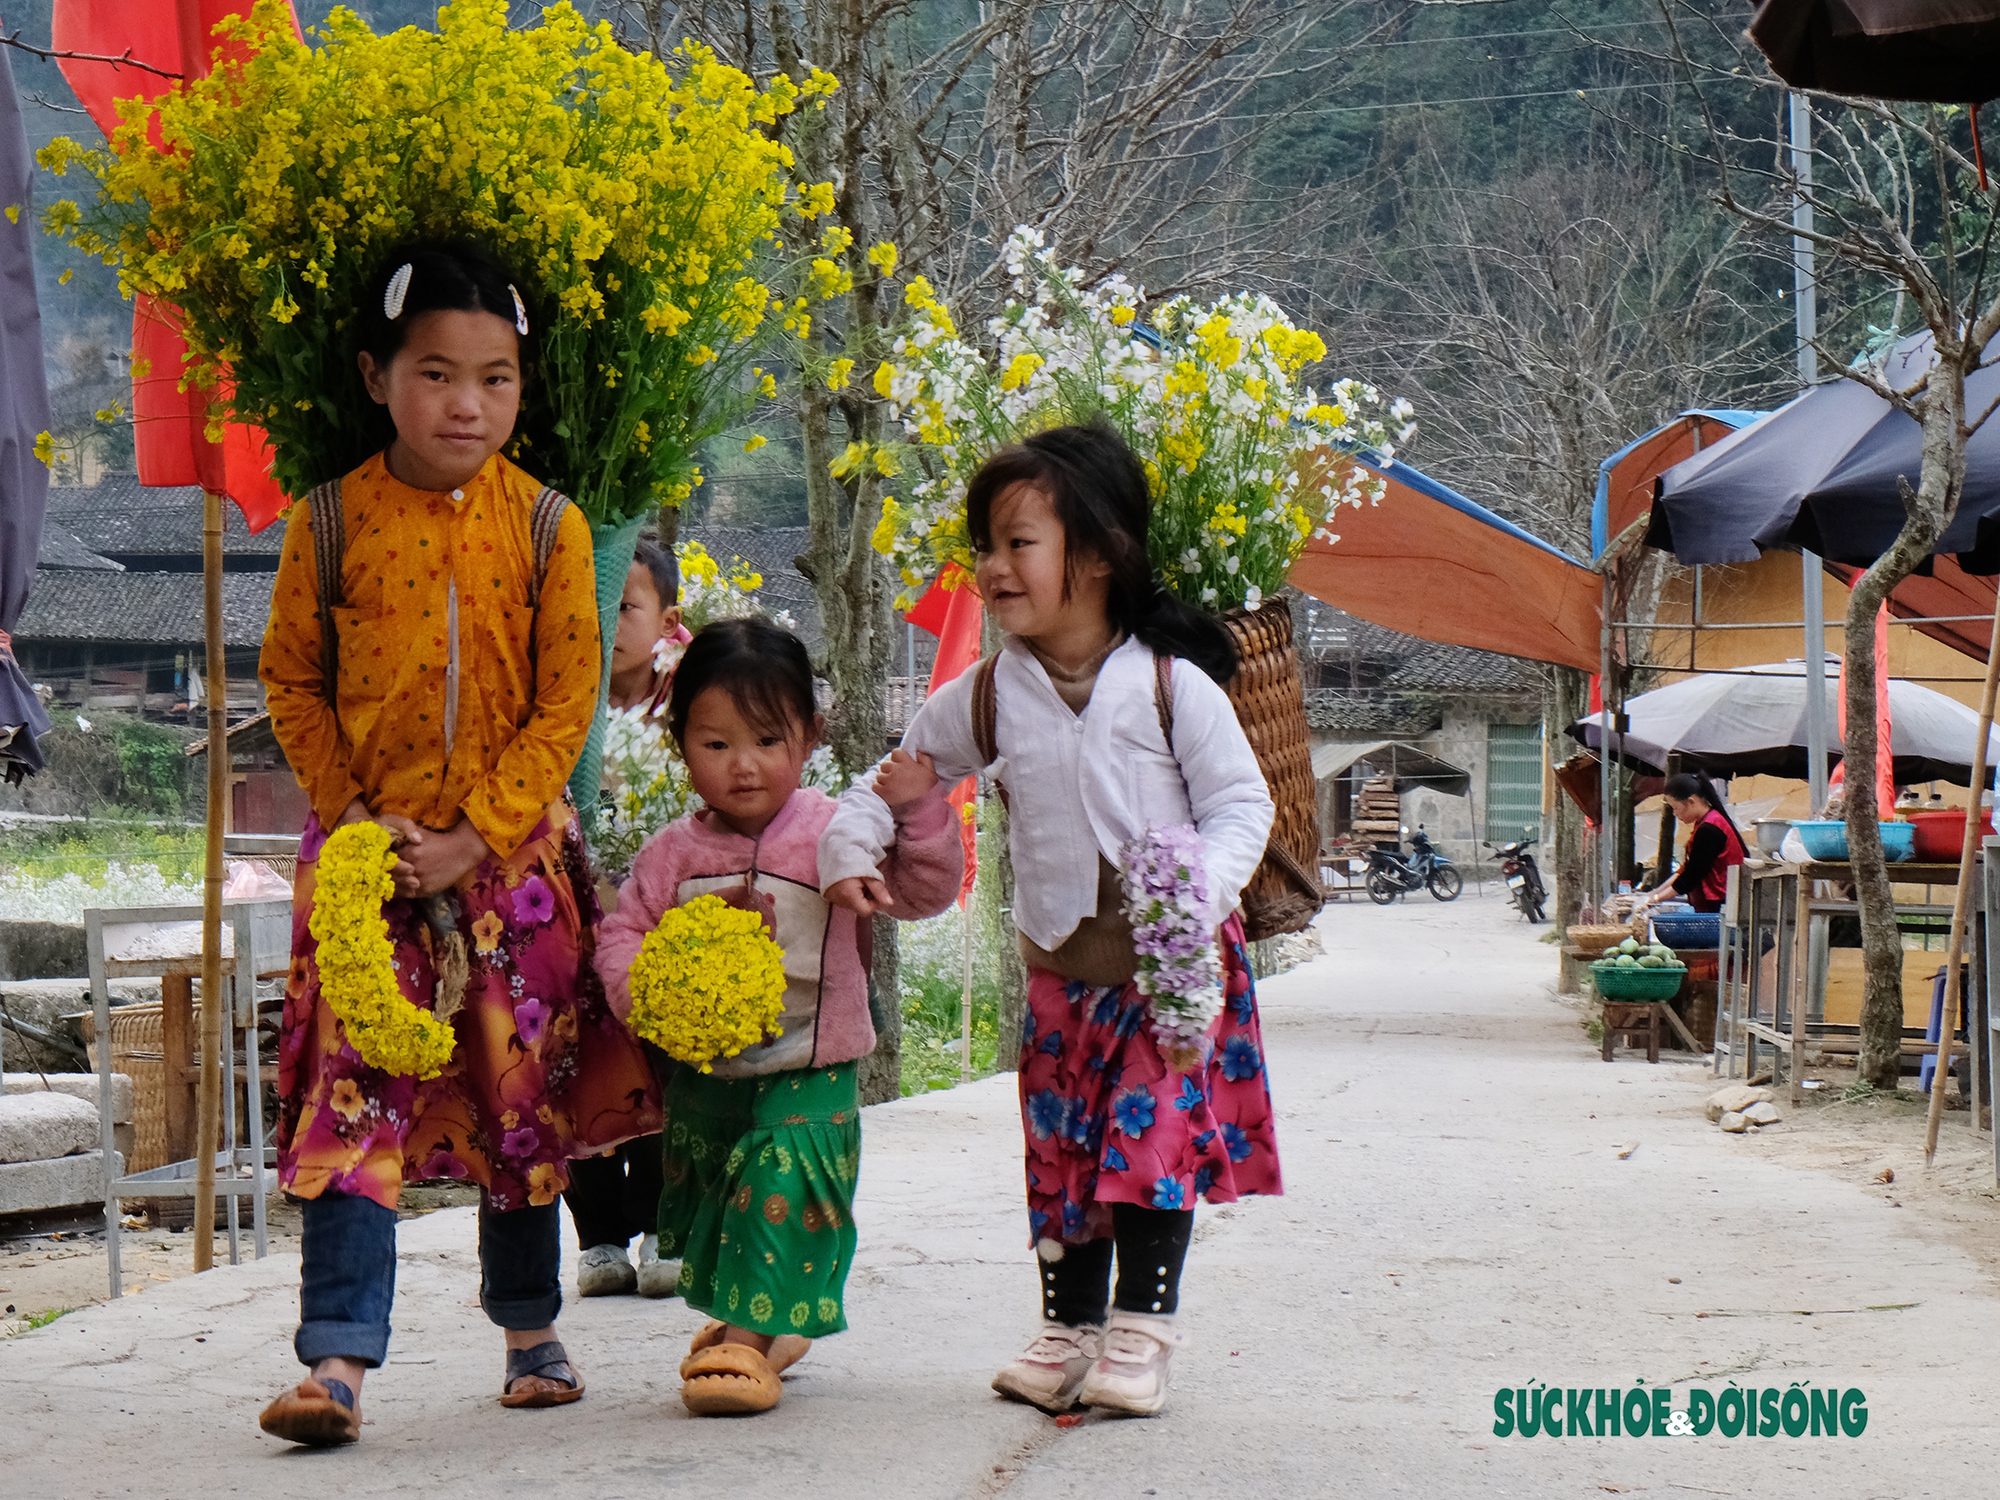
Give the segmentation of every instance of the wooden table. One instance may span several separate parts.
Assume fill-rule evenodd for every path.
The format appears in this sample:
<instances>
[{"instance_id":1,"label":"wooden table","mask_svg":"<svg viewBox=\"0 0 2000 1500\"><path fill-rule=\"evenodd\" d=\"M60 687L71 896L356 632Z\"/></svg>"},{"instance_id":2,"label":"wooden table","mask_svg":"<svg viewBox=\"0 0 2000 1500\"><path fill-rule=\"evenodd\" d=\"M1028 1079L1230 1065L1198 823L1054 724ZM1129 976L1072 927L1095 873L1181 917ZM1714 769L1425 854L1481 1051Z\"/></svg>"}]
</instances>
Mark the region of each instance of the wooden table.
<instances>
[{"instance_id":1,"label":"wooden table","mask_svg":"<svg viewBox=\"0 0 2000 1500\"><path fill-rule=\"evenodd\" d=\"M1802 1101L1801 1076L1806 1048L1835 1053L1858 1052L1858 1039L1827 1034L1824 1016L1826 973L1824 932L1831 916L1859 914L1858 902L1815 893L1817 882L1850 884L1853 870L1847 862L1811 861L1796 865L1764 860L1731 868L1725 906L1723 972L1719 986L1714 1069L1718 1076L1735 1076L1740 1049L1744 1078L1755 1076L1760 1042L1787 1060L1789 1097L1794 1106ZM1889 864L1892 885L1957 888L1959 865L1915 861ZM1970 933L1966 951L1974 1009L1985 1014L1984 944ZM1895 915L1951 918L1953 907L1948 904L1896 902ZM1936 1054L1940 1044L1906 1034L1901 1045L1904 1056ZM1966 1046L1945 1038L1946 1067ZM1775 953L1774 973L1766 977L1761 957Z\"/></svg>"}]
</instances>

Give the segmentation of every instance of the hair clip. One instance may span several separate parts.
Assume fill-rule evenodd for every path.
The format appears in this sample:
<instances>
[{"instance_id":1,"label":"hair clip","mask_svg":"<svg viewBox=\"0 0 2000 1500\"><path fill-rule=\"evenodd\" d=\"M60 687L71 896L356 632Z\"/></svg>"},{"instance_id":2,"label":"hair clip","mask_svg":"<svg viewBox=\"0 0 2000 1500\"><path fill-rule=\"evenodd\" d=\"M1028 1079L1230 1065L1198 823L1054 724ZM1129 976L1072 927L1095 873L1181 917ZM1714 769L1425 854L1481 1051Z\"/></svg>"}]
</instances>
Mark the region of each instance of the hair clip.
<instances>
[{"instance_id":1,"label":"hair clip","mask_svg":"<svg viewBox=\"0 0 2000 1500\"><path fill-rule=\"evenodd\" d=\"M518 336L526 337L529 331L529 326L526 306L521 295L513 284L509 284L509 291L513 298L516 317L515 324Z\"/></svg>"},{"instance_id":2,"label":"hair clip","mask_svg":"<svg viewBox=\"0 0 2000 1500\"><path fill-rule=\"evenodd\" d=\"M406 262L393 273L386 287L383 299L383 310L387 319L395 321L403 310L407 293L413 274L413 264Z\"/></svg>"}]
</instances>

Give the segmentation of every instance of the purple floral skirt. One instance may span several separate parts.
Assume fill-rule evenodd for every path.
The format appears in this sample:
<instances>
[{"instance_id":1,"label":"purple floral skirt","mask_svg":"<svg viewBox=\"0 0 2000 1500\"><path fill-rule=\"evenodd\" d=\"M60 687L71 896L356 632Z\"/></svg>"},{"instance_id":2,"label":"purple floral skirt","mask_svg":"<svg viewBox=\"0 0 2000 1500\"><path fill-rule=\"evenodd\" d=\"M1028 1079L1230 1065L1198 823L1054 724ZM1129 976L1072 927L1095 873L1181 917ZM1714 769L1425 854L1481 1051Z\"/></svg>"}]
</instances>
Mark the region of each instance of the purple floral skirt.
<instances>
[{"instance_id":1,"label":"purple floral skirt","mask_svg":"<svg viewBox=\"0 0 2000 1500\"><path fill-rule=\"evenodd\" d=\"M1031 967L1019 1075L1024 1127L1031 1243L1044 1237L1074 1244L1109 1236L1113 1202L1171 1209L1191 1208L1198 1197L1220 1204L1251 1194L1279 1195L1282 1182L1254 988L1239 919L1232 916L1221 931L1226 1006L1207 1034L1202 1063L1186 1073L1172 1070L1146 1024L1148 1001L1135 985L1096 987Z\"/></svg>"},{"instance_id":2,"label":"purple floral skirt","mask_svg":"<svg viewBox=\"0 0 2000 1500\"><path fill-rule=\"evenodd\" d=\"M466 939L470 973L463 1004L452 1020L459 1044L442 1074L426 1081L373 1069L361 1060L320 991L315 942L308 929L323 833L315 817L306 824L295 881L293 951L279 1045L278 1166L284 1189L304 1199L330 1192L365 1196L394 1209L402 1181L457 1177L484 1186L498 1211L550 1203L567 1185L567 1162L662 1128L659 1090L638 1042L610 1012L592 963L599 912L576 821L558 804L511 857L484 861L450 893L457 929ZM384 904L402 996L426 1010L434 1004L436 983L432 933L416 902L398 897Z\"/></svg>"}]
</instances>

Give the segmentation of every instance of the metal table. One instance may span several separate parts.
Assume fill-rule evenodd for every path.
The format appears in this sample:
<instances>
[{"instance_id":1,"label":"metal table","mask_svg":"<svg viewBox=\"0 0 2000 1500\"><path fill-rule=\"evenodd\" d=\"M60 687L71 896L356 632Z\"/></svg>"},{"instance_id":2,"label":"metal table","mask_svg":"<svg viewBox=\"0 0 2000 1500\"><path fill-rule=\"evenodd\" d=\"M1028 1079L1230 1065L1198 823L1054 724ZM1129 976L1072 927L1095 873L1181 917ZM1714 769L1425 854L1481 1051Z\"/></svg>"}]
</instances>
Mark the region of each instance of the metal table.
<instances>
[{"instance_id":1,"label":"metal table","mask_svg":"<svg viewBox=\"0 0 2000 1500\"><path fill-rule=\"evenodd\" d=\"M110 1296L121 1297L121 1196L194 1197L198 1142L191 1121L175 1131L184 1109L169 1108L170 1155L185 1150L187 1157L144 1172L126 1174L113 1142L111 1013L107 979L158 976L162 982L162 1035L168 1100L185 1100L190 1082L199 1076L199 1028L193 1023L192 982L202 968L198 931L191 944L142 940L165 924L201 924L202 907L192 906L87 909L84 922L97 1047ZM251 1198L255 1254L260 1259L267 1253L266 1195L276 1187L275 1153L265 1145L261 1084L276 1077L259 1062L256 980L289 972L292 917L291 901L280 899L223 902L224 971L230 995L229 1027L241 1033L247 1145L238 1146L235 1101L238 1053L230 1046L222 1059L224 1148L215 1154L215 1193L226 1200L230 1263L240 1261L240 1198Z\"/></svg>"},{"instance_id":2,"label":"metal table","mask_svg":"<svg viewBox=\"0 0 2000 1500\"><path fill-rule=\"evenodd\" d=\"M1838 1050L1845 1039L1830 1033L1824 1018L1828 918L1859 913L1858 902L1814 893L1817 882L1847 882L1852 872L1847 862L1747 863L1730 869L1725 899L1713 1072L1718 1076L1755 1077L1760 1047L1771 1047L1775 1071L1782 1059L1791 1102L1801 1103L1800 1077L1806 1048ZM1907 862L1890 865L1892 884L1957 887L1958 865ZM1986 961L1981 933L1974 931L1967 943L1968 989L1975 1007L1984 1010ZM1895 915L1950 919L1954 907L1948 904L1896 902ZM1940 1045L1907 1033L1901 1047L1905 1056L1935 1053ZM1966 1047L1953 1041L1944 1050L1947 1064ZM1759 958L1774 953L1773 973L1767 975Z\"/></svg>"}]
</instances>

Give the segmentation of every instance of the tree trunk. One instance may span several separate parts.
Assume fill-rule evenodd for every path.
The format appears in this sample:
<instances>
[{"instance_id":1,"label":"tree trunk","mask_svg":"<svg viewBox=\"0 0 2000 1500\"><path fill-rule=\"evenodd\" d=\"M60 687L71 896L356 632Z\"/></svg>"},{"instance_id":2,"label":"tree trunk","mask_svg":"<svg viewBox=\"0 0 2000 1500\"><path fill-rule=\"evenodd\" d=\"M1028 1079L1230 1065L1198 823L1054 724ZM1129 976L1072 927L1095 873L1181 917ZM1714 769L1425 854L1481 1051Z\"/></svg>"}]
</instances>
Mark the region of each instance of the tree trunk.
<instances>
[{"instance_id":1,"label":"tree trunk","mask_svg":"<svg viewBox=\"0 0 2000 1500\"><path fill-rule=\"evenodd\" d=\"M1846 613L1844 679L1846 719L1843 789L1846 795L1848 844L1863 936L1865 982L1857 1074L1880 1090L1894 1090L1900 1081L1903 1014L1903 949L1880 832L1874 773L1877 752L1875 622L1885 598L1929 555L1955 511L1964 472L1963 379L1951 350L1940 350L1944 356L1933 373L1924 411L1921 480L1916 494L1904 493L1906 520L1894 543L1854 584Z\"/></svg>"},{"instance_id":2,"label":"tree trunk","mask_svg":"<svg viewBox=\"0 0 2000 1500\"><path fill-rule=\"evenodd\" d=\"M1552 878L1554 895L1553 925L1559 934L1575 923L1587 890L1584 814L1568 793L1558 788L1555 799ZM1587 713L1588 675L1574 669L1560 667L1552 669L1544 694L1544 741L1551 746L1559 745L1568 726ZM1474 829L1475 851L1482 831Z\"/></svg>"},{"instance_id":3,"label":"tree trunk","mask_svg":"<svg viewBox=\"0 0 2000 1500\"><path fill-rule=\"evenodd\" d=\"M1026 968L1021 956L1014 919L1015 881L1009 846L1009 817L1001 806L990 843L997 878L999 906L999 991L995 1071L1017 1071L1026 1014Z\"/></svg>"},{"instance_id":4,"label":"tree trunk","mask_svg":"<svg viewBox=\"0 0 2000 1500\"><path fill-rule=\"evenodd\" d=\"M872 919L873 943L870 982L873 992L871 1012L877 1034L876 1049L860 1059L857 1074L863 1104L878 1103L901 1097L900 1050L902 1026L897 923L893 918L878 915Z\"/></svg>"}]
</instances>

